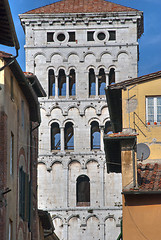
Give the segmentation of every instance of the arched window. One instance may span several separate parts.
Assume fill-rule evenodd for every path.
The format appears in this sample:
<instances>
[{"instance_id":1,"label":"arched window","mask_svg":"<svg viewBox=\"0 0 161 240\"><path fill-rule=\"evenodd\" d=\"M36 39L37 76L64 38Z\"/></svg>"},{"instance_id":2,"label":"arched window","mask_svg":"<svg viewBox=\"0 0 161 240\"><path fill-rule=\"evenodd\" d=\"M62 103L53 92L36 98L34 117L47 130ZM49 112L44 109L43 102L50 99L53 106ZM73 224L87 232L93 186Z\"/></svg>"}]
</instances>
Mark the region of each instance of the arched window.
<instances>
[{"instance_id":1,"label":"arched window","mask_svg":"<svg viewBox=\"0 0 161 240\"><path fill-rule=\"evenodd\" d=\"M113 84L114 82L115 84L115 69L113 68L111 68L109 74L109 85Z\"/></svg>"},{"instance_id":2,"label":"arched window","mask_svg":"<svg viewBox=\"0 0 161 240\"><path fill-rule=\"evenodd\" d=\"M77 178L76 187L76 196L77 206L89 206L90 204L90 180L87 175L82 175Z\"/></svg>"},{"instance_id":3,"label":"arched window","mask_svg":"<svg viewBox=\"0 0 161 240\"><path fill-rule=\"evenodd\" d=\"M76 90L75 92L76 85L75 87L76 84L75 77L75 70L73 69L70 70L69 79L69 96L75 96L76 94L75 95Z\"/></svg>"},{"instance_id":4,"label":"arched window","mask_svg":"<svg viewBox=\"0 0 161 240\"><path fill-rule=\"evenodd\" d=\"M106 80L105 72L103 68L101 68L99 72L98 81L98 95L105 95Z\"/></svg>"},{"instance_id":5,"label":"arched window","mask_svg":"<svg viewBox=\"0 0 161 240\"><path fill-rule=\"evenodd\" d=\"M65 150L74 150L74 134L73 123L69 122L67 122L65 126L64 139L65 137Z\"/></svg>"},{"instance_id":6,"label":"arched window","mask_svg":"<svg viewBox=\"0 0 161 240\"><path fill-rule=\"evenodd\" d=\"M58 95L61 96L66 96L66 78L65 71L62 69L59 70L58 79Z\"/></svg>"},{"instance_id":7,"label":"arched window","mask_svg":"<svg viewBox=\"0 0 161 240\"><path fill-rule=\"evenodd\" d=\"M89 72L89 96L97 94L96 93L96 85L95 74L94 69L90 69Z\"/></svg>"},{"instance_id":8,"label":"arched window","mask_svg":"<svg viewBox=\"0 0 161 240\"><path fill-rule=\"evenodd\" d=\"M59 124L57 123L52 123L51 128L51 150L60 150L60 131Z\"/></svg>"},{"instance_id":9,"label":"arched window","mask_svg":"<svg viewBox=\"0 0 161 240\"><path fill-rule=\"evenodd\" d=\"M49 92L49 96L55 96L55 79L54 70L53 69L49 69L48 74L48 80Z\"/></svg>"},{"instance_id":10,"label":"arched window","mask_svg":"<svg viewBox=\"0 0 161 240\"><path fill-rule=\"evenodd\" d=\"M100 149L100 131L98 122L94 121L91 123L91 149L96 149L94 150Z\"/></svg>"},{"instance_id":11,"label":"arched window","mask_svg":"<svg viewBox=\"0 0 161 240\"><path fill-rule=\"evenodd\" d=\"M104 132L105 134L109 134L113 133L111 123L112 122L108 121L105 123L105 127Z\"/></svg>"}]
</instances>

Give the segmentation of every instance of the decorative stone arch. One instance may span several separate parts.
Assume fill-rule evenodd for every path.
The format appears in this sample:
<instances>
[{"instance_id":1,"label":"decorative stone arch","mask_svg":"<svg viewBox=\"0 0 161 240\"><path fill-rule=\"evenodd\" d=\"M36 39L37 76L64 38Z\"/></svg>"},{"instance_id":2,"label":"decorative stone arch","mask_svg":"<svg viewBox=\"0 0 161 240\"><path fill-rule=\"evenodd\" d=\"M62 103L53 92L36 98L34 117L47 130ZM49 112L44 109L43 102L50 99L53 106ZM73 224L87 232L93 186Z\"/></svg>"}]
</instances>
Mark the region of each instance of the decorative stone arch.
<instances>
[{"instance_id":1,"label":"decorative stone arch","mask_svg":"<svg viewBox=\"0 0 161 240\"><path fill-rule=\"evenodd\" d=\"M72 65L68 67L67 71L67 75L69 75L71 70L73 69L73 71L74 69L76 74L77 72L77 68L74 66Z\"/></svg>"},{"instance_id":2,"label":"decorative stone arch","mask_svg":"<svg viewBox=\"0 0 161 240\"><path fill-rule=\"evenodd\" d=\"M123 53L127 54L129 58L129 52L125 50L122 50L118 52L116 58L117 56L117 61L119 56L119 55Z\"/></svg>"},{"instance_id":3,"label":"decorative stone arch","mask_svg":"<svg viewBox=\"0 0 161 240\"><path fill-rule=\"evenodd\" d=\"M67 109L67 111L68 113L70 109L75 108L78 110L78 111L80 115L80 110L78 106L74 105L70 105Z\"/></svg>"},{"instance_id":4,"label":"decorative stone arch","mask_svg":"<svg viewBox=\"0 0 161 240\"><path fill-rule=\"evenodd\" d=\"M101 68L105 70L105 74L107 69L105 66L106 65L100 65L97 67L97 71L99 74L99 71Z\"/></svg>"},{"instance_id":5,"label":"decorative stone arch","mask_svg":"<svg viewBox=\"0 0 161 240\"><path fill-rule=\"evenodd\" d=\"M88 123L90 126L93 121L99 122L98 123L100 126L100 119L95 117L91 118L88 122Z\"/></svg>"},{"instance_id":6,"label":"decorative stone arch","mask_svg":"<svg viewBox=\"0 0 161 240\"><path fill-rule=\"evenodd\" d=\"M77 159L70 159L68 162L67 167L68 165L68 170L69 168L69 166L73 163L75 162L80 164L80 167L82 165L81 161Z\"/></svg>"},{"instance_id":7,"label":"decorative stone arch","mask_svg":"<svg viewBox=\"0 0 161 240\"><path fill-rule=\"evenodd\" d=\"M58 215L51 215L52 220L55 220L57 218L61 220L62 220L62 221L64 225L64 218L62 216Z\"/></svg>"},{"instance_id":8,"label":"decorative stone arch","mask_svg":"<svg viewBox=\"0 0 161 240\"><path fill-rule=\"evenodd\" d=\"M74 120L70 118L66 119L65 119L62 124L64 128L66 126L64 125L68 122L72 122L73 123L73 127L75 127L76 126Z\"/></svg>"},{"instance_id":9,"label":"decorative stone arch","mask_svg":"<svg viewBox=\"0 0 161 240\"><path fill-rule=\"evenodd\" d=\"M98 164L99 164L98 160L94 159L95 158L92 158L88 159L85 163L85 168L87 168L88 163L92 162L92 161L97 163Z\"/></svg>"},{"instance_id":10,"label":"decorative stone arch","mask_svg":"<svg viewBox=\"0 0 161 240\"><path fill-rule=\"evenodd\" d=\"M104 51L100 54L99 58L101 59L104 54L108 54L112 56L112 53L109 51Z\"/></svg>"},{"instance_id":11,"label":"decorative stone arch","mask_svg":"<svg viewBox=\"0 0 161 240\"><path fill-rule=\"evenodd\" d=\"M51 105L50 112L50 116L52 111L52 110L57 108L60 109L62 114L63 114L63 111L61 107L56 105L56 104L52 106Z\"/></svg>"},{"instance_id":12,"label":"decorative stone arch","mask_svg":"<svg viewBox=\"0 0 161 240\"><path fill-rule=\"evenodd\" d=\"M41 55L45 57L45 60L47 58L45 53L41 52L39 52L35 53L35 55L33 57L34 61L37 56L41 56Z\"/></svg>"},{"instance_id":13,"label":"decorative stone arch","mask_svg":"<svg viewBox=\"0 0 161 240\"><path fill-rule=\"evenodd\" d=\"M109 65L108 70L109 72L111 68L114 68L116 71L117 67L116 65Z\"/></svg>"},{"instance_id":14,"label":"decorative stone arch","mask_svg":"<svg viewBox=\"0 0 161 240\"><path fill-rule=\"evenodd\" d=\"M55 118L56 119L53 119L48 122L48 124L49 128L52 124L53 123L55 122L59 124L59 127L61 125L60 120Z\"/></svg>"},{"instance_id":15,"label":"decorative stone arch","mask_svg":"<svg viewBox=\"0 0 161 240\"><path fill-rule=\"evenodd\" d=\"M77 218L81 220L80 216L78 215L80 214L73 214L69 216L66 220L67 223L69 223L69 221L73 218Z\"/></svg>"},{"instance_id":16,"label":"decorative stone arch","mask_svg":"<svg viewBox=\"0 0 161 240\"><path fill-rule=\"evenodd\" d=\"M46 161L41 158L41 159L38 160L38 165L41 164L46 165Z\"/></svg>"},{"instance_id":17,"label":"decorative stone arch","mask_svg":"<svg viewBox=\"0 0 161 240\"><path fill-rule=\"evenodd\" d=\"M74 51L70 52L67 56L67 62L69 58L71 55L75 55L78 56L79 60L80 58L80 57L78 53Z\"/></svg>"},{"instance_id":18,"label":"decorative stone arch","mask_svg":"<svg viewBox=\"0 0 161 240\"><path fill-rule=\"evenodd\" d=\"M61 160L56 160L58 159L54 160L53 160L50 165L51 169L54 165L54 164L58 163L62 165L63 167L63 164Z\"/></svg>"},{"instance_id":19,"label":"decorative stone arch","mask_svg":"<svg viewBox=\"0 0 161 240\"><path fill-rule=\"evenodd\" d=\"M96 54L92 51L89 51L83 54L83 61L85 61L86 56L90 54L94 55L95 58L97 58Z\"/></svg>"},{"instance_id":20,"label":"decorative stone arch","mask_svg":"<svg viewBox=\"0 0 161 240\"><path fill-rule=\"evenodd\" d=\"M103 120L103 124L104 126L107 121L111 121L110 118L110 116L106 118Z\"/></svg>"},{"instance_id":21,"label":"decorative stone arch","mask_svg":"<svg viewBox=\"0 0 161 240\"><path fill-rule=\"evenodd\" d=\"M63 61L64 55L59 52L53 52L55 53L51 53L49 57L49 58L50 63L52 58L54 55L58 55L63 58L62 59Z\"/></svg>"},{"instance_id":22,"label":"decorative stone arch","mask_svg":"<svg viewBox=\"0 0 161 240\"><path fill-rule=\"evenodd\" d=\"M98 218L97 219L100 225L100 221L99 217L95 214L90 214L92 215L88 215L85 219L86 225L87 223L87 221L92 217Z\"/></svg>"},{"instance_id":23,"label":"decorative stone arch","mask_svg":"<svg viewBox=\"0 0 161 240\"><path fill-rule=\"evenodd\" d=\"M83 108L84 115L85 113L88 108L93 108L96 112L96 107L95 107L91 104L88 105Z\"/></svg>"},{"instance_id":24,"label":"decorative stone arch","mask_svg":"<svg viewBox=\"0 0 161 240\"><path fill-rule=\"evenodd\" d=\"M88 73L90 69L94 69L94 71L96 71L96 67L93 65L89 65L86 69L86 70Z\"/></svg>"},{"instance_id":25,"label":"decorative stone arch","mask_svg":"<svg viewBox=\"0 0 161 240\"><path fill-rule=\"evenodd\" d=\"M55 75L58 76L60 70L64 70L65 74L66 75L67 75L66 71L66 67L62 65L60 65L56 70L55 74L56 73Z\"/></svg>"},{"instance_id":26,"label":"decorative stone arch","mask_svg":"<svg viewBox=\"0 0 161 240\"><path fill-rule=\"evenodd\" d=\"M103 221L104 221L104 224L106 220L112 218L110 219L114 219L116 223L116 217L115 219L114 215L110 215L109 213L109 215L105 217Z\"/></svg>"}]
</instances>

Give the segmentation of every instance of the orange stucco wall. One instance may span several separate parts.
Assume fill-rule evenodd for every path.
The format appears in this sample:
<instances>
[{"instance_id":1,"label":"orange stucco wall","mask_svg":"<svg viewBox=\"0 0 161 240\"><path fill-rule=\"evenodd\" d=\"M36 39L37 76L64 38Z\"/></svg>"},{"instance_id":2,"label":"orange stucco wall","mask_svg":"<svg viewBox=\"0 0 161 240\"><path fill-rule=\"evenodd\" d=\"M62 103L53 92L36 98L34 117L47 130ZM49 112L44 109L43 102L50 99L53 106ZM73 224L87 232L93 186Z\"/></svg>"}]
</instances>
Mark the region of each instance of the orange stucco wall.
<instances>
[{"instance_id":1,"label":"orange stucco wall","mask_svg":"<svg viewBox=\"0 0 161 240\"><path fill-rule=\"evenodd\" d=\"M161 238L161 194L146 194L142 195L129 195L123 196L123 239L126 240L160 240Z\"/></svg>"}]
</instances>

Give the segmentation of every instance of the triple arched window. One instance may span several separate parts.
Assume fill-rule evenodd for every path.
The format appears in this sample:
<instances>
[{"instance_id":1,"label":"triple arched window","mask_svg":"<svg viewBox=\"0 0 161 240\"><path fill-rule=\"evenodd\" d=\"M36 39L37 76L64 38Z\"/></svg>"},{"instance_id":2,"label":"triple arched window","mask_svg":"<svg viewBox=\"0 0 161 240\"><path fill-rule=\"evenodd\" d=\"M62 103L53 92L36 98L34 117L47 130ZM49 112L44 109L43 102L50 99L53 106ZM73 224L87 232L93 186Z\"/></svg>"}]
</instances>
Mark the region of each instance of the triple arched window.
<instances>
[{"instance_id":1,"label":"triple arched window","mask_svg":"<svg viewBox=\"0 0 161 240\"><path fill-rule=\"evenodd\" d=\"M76 198L77 206L89 206L90 204L90 181L89 177L85 175L82 175L78 177L76 183Z\"/></svg>"}]
</instances>

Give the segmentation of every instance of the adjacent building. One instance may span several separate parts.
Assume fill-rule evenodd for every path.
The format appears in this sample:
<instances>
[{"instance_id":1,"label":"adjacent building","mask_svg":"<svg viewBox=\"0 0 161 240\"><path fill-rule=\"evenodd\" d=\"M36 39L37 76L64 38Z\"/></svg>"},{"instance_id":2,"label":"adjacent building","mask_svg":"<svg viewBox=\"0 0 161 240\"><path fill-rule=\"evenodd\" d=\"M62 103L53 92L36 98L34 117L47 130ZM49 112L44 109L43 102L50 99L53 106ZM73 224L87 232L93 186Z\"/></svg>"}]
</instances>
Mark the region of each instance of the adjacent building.
<instances>
[{"instance_id":1,"label":"adjacent building","mask_svg":"<svg viewBox=\"0 0 161 240\"><path fill-rule=\"evenodd\" d=\"M83 1L65 0L32 10L20 15L21 23L24 29L26 37L25 51L26 55L26 70L32 72L37 75L47 95L46 97L40 99L42 123L40 128L39 137L38 189L39 208L51 213L57 235L62 240L85 239L92 240L117 239L120 232L120 223L122 215L121 178L121 171L107 173L103 139L103 134L111 131L110 118L105 96L104 87L112 83L117 83L125 79L130 79L137 77L138 67L138 40L143 32L143 12L102 0L89 0Z\"/></svg>"},{"instance_id":2,"label":"adjacent building","mask_svg":"<svg viewBox=\"0 0 161 240\"><path fill-rule=\"evenodd\" d=\"M161 219L161 206L160 202L161 194L161 137L161 120L160 116L161 102L161 93L160 89L161 83L161 71L146 75L109 86L106 92L108 105L110 110L111 122L114 133L105 136L104 138L107 164L108 172L113 172L118 169L113 167L116 163L121 166L120 171L122 171L122 183L123 205L123 240L134 239L155 239L159 240L161 237L161 232L159 226ZM122 109L120 112L116 112L115 108L116 104Z\"/></svg>"}]
</instances>

